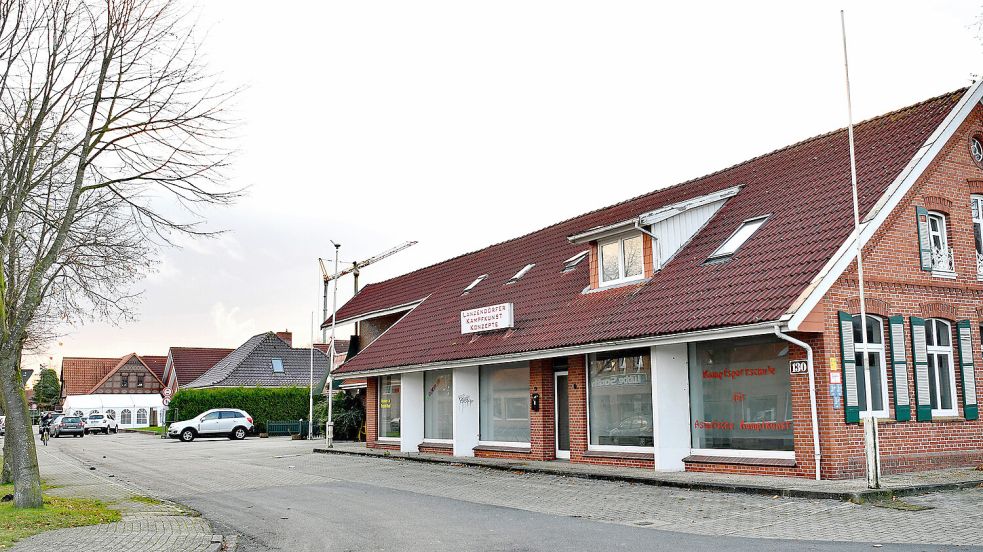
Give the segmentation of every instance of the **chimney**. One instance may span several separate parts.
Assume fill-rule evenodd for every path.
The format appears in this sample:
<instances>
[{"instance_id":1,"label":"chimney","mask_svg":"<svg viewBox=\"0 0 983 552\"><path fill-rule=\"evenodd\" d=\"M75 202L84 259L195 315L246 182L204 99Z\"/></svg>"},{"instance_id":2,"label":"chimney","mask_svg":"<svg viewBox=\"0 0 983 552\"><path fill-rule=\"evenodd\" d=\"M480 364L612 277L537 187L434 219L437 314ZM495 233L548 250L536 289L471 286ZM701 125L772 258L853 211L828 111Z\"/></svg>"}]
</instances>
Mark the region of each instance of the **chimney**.
<instances>
[{"instance_id":1,"label":"chimney","mask_svg":"<svg viewBox=\"0 0 983 552\"><path fill-rule=\"evenodd\" d=\"M281 332L276 332L276 336L280 338L281 340L285 341L288 346L292 347L292 334L289 330L285 330Z\"/></svg>"}]
</instances>

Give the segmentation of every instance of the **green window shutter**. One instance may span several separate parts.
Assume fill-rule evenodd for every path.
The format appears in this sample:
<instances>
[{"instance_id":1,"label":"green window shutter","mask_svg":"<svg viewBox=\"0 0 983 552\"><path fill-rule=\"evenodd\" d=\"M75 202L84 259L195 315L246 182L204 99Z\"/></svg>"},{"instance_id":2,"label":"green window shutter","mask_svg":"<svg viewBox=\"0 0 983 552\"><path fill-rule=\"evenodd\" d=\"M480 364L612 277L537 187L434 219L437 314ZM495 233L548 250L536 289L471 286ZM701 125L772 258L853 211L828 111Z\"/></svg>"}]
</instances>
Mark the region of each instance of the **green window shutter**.
<instances>
[{"instance_id":1,"label":"green window shutter","mask_svg":"<svg viewBox=\"0 0 983 552\"><path fill-rule=\"evenodd\" d=\"M838 316L840 331L840 339L842 358L842 377L845 423L858 423L860 418L859 413L859 403L853 331L853 317L848 313L840 311Z\"/></svg>"},{"instance_id":2,"label":"green window shutter","mask_svg":"<svg viewBox=\"0 0 983 552\"><path fill-rule=\"evenodd\" d=\"M928 364L925 319L912 316L910 318L913 364L915 377L916 419L920 421L930 421L932 417Z\"/></svg>"},{"instance_id":3,"label":"green window shutter","mask_svg":"<svg viewBox=\"0 0 983 552\"><path fill-rule=\"evenodd\" d=\"M908 379L906 355L906 345L904 335L904 316L893 316L888 319L889 323L889 340L891 356L892 382L896 421L911 421L911 409L910 392L908 384Z\"/></svg>"},{"instance_id":4,"label":"green window shutter","mask_svg":"<svg viewBox=\"0 0 983 552\"><path fill-rule=\"evenodd\" d=\"M928 212L925 208L918 206L916 209L916 214L920 260L921 269L925 271L932 271L932 247L929 233Z\"/></svg>"},{"instance_id":5,"label":"green window shutter","mask_svg":"<svg viewBox=\"0 0 983 552\"><path fill-rule=\"evenodd\" d=\"M973 340L970 320L957 321L957 329L959 344L960 369L962 382L964 418L968 420L975 420L979 418L976 390Z\"/></svg>"}]
</instances>

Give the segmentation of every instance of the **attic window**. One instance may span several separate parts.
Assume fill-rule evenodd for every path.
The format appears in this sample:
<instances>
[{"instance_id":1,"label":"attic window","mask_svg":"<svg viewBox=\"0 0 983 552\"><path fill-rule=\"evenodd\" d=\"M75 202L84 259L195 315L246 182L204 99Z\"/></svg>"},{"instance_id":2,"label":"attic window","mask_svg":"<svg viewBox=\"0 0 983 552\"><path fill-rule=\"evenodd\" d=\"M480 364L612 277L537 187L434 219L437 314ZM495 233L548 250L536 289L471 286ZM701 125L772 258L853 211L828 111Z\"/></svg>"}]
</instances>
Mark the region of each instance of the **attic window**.
<instances>
[{"instance_id":1,"label":"attic window","mask_svg":"<svg viewBox=\"0 0 983 552\"><path fill-rule=\"evenodd\" d=\"M588 256L589 252L586 250L578 253L564 262L564 267L561 272L567 272L571 271L581 262Z\"/></svg>"},{"instance_id":2,"label":"attic window","mask_svg":"<svg viewBox=\"0 0 983 552\"><path fill-rule=\"evenodd\" d=\"M739 227L709 258L709 260L716 260L730 257L762 226L767 219L769 215L745 220Z\"/></svg>"},{"instance_id":3,"label":"attic window","mask_svg":"<svg viewBox=\"0 0 983 552\"><path fill-rule=\"evenodd\" d=\"M528 264L520 270L511 278L505 284L510 284L514 283L520 279L530 270L535 266L534 262L533 264Z\"/></svg>"},{"instance_id":4,"label":"attic window","mask_svg":"<svg viewBox=\"0 0 983 552\"><path fill-rule=\"evenodd\" d=\"M478 284L489 275L485 274L477 278L472 282L464 289L463 293L467 293L474 289Z\"/></svg>"},{"instance_id":5,"label":"attic window","mask_svg":"<svg viewBox=\"0 0 983 552\"><path fill-rule=\"evenodd\" d=\"M273 358L271 361L273 373L283 373L284 371L283 362L281 358Z\"/></svg>"}]
</instances>

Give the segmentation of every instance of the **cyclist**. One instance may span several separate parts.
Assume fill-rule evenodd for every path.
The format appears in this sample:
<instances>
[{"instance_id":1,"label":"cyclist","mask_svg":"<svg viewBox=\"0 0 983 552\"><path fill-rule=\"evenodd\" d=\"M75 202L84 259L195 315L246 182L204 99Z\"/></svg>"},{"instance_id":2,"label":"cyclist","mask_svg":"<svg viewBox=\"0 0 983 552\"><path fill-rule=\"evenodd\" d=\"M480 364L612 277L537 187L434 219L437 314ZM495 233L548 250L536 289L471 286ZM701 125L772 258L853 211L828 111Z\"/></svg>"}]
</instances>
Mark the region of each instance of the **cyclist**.
<instances>
[{"instance_id":1,"label":"cyclist","mask_svg":"<svg viewBox=\"0 0 983 552\"><path fill-rule=\"evenodd\" d=\"M45 412L41 417L39 421L39 436L44 438L44 433L48 431L50 424L52 420L51 412Z\"/></svg>"}]
</instances>

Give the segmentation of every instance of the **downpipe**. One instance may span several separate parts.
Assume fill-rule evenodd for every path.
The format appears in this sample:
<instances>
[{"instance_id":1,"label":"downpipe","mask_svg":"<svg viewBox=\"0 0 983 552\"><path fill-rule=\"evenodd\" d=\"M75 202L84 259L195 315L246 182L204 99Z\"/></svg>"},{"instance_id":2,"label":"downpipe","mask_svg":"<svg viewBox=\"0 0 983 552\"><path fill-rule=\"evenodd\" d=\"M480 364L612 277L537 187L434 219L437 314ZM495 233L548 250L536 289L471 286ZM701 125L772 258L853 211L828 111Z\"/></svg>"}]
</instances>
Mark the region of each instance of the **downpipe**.
<instances>
[{"instance_id":1,"label":"downpipe","mask_svg":"<svg viewBox=\"0 0 983 552\"><path fill-rule=\"evenodd\" d=\"M821 479L821 455L819 435L817 405L813 350L808 344L795 338L783 333L778 325L774 325L774 334L781 339L805 349L807 356L807 360L809 380L811 419L814 453L815 477L816 481Z\"/></svg>"}]
</instances>

